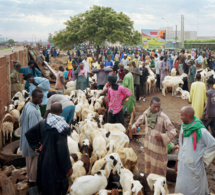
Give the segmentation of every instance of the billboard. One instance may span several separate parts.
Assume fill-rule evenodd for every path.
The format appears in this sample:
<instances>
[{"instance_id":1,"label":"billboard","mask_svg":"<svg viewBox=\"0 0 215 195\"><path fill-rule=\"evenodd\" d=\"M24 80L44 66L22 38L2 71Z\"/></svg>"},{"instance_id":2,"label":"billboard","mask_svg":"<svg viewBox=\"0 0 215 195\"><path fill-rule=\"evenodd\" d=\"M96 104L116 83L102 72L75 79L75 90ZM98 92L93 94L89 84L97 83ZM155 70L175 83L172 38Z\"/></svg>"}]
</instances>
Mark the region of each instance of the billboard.
<instances>
[{"instance_id":1,"label":"billboard","mask_svg":"<svg viewBox=\"0 0 215 195\"><path fill-rule=\"evenodd\" d=\"M164 49L165 47L165 41L166 31L164 30L155 30L143 29L141 30L142 38L142 47L145 49Z\"/></svg>"}]
</instances>

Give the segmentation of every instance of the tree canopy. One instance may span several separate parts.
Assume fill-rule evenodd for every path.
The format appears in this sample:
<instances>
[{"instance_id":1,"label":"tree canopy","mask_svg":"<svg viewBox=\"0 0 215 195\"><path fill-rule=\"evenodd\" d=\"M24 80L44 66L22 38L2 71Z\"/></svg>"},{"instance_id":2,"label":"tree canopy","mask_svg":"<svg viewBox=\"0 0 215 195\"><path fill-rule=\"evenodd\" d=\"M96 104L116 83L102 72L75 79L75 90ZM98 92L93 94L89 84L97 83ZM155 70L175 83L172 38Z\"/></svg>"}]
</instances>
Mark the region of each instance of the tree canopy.
<instances>
[{"instance_id":1,"label":"tree canopy","mask_svg":"<svg viewBox=\"0 0 215 195\"><path fill-rule=\"evenodd\" d=\"M104 45L105 41L109 42L114 43L118 41L123 44L130 45L137 45L140 43L141 35L138 31L134 30L133 26L133 22L127 15L122 12L118 13L110 7L94 6L84 13L76 15L65 22L66 28L60 31L53 36L53 43L58 46L62 49L70 49L72 45L81 43L88 42L93 45L96 46Z\"/></svg>"},{"instance_id":2,"label":"tree canopy","mask_svg":"<svg viewBox=\"0 0 215 195\"><path fill-rule=\"evenodd\" d=\"M12 39L9 39L8 42L10 44L12 44L16 42Z\"/></svg>"}]
</instances>

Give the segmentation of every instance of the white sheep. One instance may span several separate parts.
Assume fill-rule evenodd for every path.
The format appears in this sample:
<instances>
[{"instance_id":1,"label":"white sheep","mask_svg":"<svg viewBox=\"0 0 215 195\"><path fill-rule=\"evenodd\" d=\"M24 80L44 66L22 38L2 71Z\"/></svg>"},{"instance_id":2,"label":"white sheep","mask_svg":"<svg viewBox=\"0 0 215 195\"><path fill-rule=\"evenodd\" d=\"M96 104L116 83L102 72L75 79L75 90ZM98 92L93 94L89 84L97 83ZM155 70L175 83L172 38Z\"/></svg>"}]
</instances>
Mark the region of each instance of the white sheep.
<instances>
[{"instance_id":1,"label":"white sheep","mask_svg":"<svg viewBox=\"0 0 215 195\"><path fill-rule=\"evenodd\" d=\"M71 153L75 153L80 152L78 145L78 144L79 143L74 140L69 136L67 136L67 140L69 152L71 155Z\"/></svg>"},{"instance_id":2,"label":"white sheep","mask_svg":"<svg viewBox=\"0 0 215 195\"><path fill-rule=\"evenodd\" d=\"M12 98L12 102L16 101L14 100L19 100L23 102L25 102L25 98L24 98L22 93L21 92L17 92Z\"/></svg>"},{"instance_id":3,"label":"white sheep","mask_svg":"<svg viewBox=\"0 0 215 195\"><path fill-rule=\"evenodd\" d=\"M19 119L20 117L20 113L16 108L15 110L15 106L12 104L11 104L7 107L9 107L9 112L13 118L13 123L15 124L17 121L20 127Z\"/></svg>"},{"instance_id":4,"label":"white sheep","mask_svg":"<svg viewBox=\"0 0 215 195\"><path fill-rule=\"evenodd\" d=\"M15 100L14 103L15 108L20 112L21 112L21 111L25 105L25 102L23 102L19 100Z\"/></svg>"},{"instance_id":5,"label":"white sheep","mask_svg":"<svg viewBox=\"0 0 215 195\"><path fill-rule=\"evenodd\" d=\"M176 76L177 70L176 72L176 68L173 68L171 71L170 75L172 76Z\"/></svg>"},{"instance_id":6,"label":"white sheep","mask_svg":"<svg viewBox=\"0 0 215 195\"><path fill-rule=\"evenodd\" d=\"M117 123L111 124L112 123L107 123L104 125L104 129L105 129L109 132L115 131L119 131L125 133L126 133L126 129L125 128L121 123Z\"/></svg>"},{"instance_id":7,"label":"white sheep","mask_svg":"<svg viewBox=\"0 0 215 195\"><path fill-rule=\"evenodd\" d=\"M69 181L71 182L69 182L70 184L74 183L75 180L80 177L86 175L86 170L85 170L83 161L80 160L76 162L73 164L73 174L70 176Z\"/></svg>"},{"instance_id":8,"label":"white sheep","mask_svg":"<svg viewBox=\"0 0 215 195\"><path fill-rule=\"evenodd\" d=\"M181 94L181 98L184 99L188 99L188 101L190 97L190 93L188 91L184 90L183 91L181 87L178 87L176 90L176 92L180 92Z\"/></svg>"},{"instance_id":9,"label":"white sheep","mask_svg":"<svg viewBox=\"0 0 215 195\"><path fill-rule=\"evenodd\" d=\"M143 186L142 185L139 181L135 180L132 182L132 189L131 190L134 195L138 195L142 194L142 190Z\"/></svg>"},{"instance_id":10,"label":"white sheep","mask_svg":"<svg viewBox=\"0 0 215 195\"><path fill-rule=\"evenodd\" d=\"M163 82L162 83L163 88L162 89L162 93L165 97L165 92L167 88L168 87L172 87L172 96L175 96L176 88L179 87L180 83L182 85L184 84L183 79L184 78L188 76L188 75L184 73L180 76L167 76L165 77Z\"/></svg>"},{"instance_id":11,"label":"white sheep","mask_svg":"<svg viewBox=\"0 0 215 195\"><path fill-rule=\"evenodd\" d=\"M2 125L3 141L3 145L5 145L5 137L6 135L6 140L8 140L8 134L10 134L10 141L12 141L12 135L14 126L13 121L13 116L12 118L11 114L7 113L4 117L2 121Z\"/></svg>"},{"instance_id":12,"label":"white sheep","mask_svg":"<svg viewBox=\"0 0 215 195\"><path fill-rule=\"evenodd\" d=\"M79 134L75 131L73 129L73 132L71 134L72 139L76 141L78 144L80 139L80 138Z\"/></svg>"},{"instance_id":13,"label":"white sheep","mask_svg":"<svg viewBox=\"0 0 215 195\"><path fill-rule=\"evenodd\" d=\"M154 191L154 195L161 195L159 194L165 195L169 193L167 185L166 178L162 176L155 174L149 174L147 178L147 182L151 191Z\"/></svg>"},{"instance_id":14,"label":"white sheep","mask_svg":"<svg viewBox=\"0 0 215 195\"><path fill-rule=\"evenodd\" d=\"M112 140L113 140L122 147L128 147L129 143L129 139L127 135L125 133L116 131L117 132L112 131L112 132L107 133L105 138L107 143L107 144Z\"/></svg>"}]
</instances>

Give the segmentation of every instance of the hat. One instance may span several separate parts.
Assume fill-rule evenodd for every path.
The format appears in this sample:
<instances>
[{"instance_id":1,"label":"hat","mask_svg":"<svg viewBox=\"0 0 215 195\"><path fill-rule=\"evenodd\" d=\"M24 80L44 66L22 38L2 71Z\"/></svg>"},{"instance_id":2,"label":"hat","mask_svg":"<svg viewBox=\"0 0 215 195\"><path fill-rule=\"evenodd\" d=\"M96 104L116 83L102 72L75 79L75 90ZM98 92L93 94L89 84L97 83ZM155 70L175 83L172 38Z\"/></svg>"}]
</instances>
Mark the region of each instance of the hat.
<instances>
[{"instance_id":1,"label":"hat","mask_svg":"<svg viewBox=\"0 0 215 195\"><path fill-rule=\"evenodd\" d=\"M129 71L129 66L125 66L124 69L128 71Z\"/></svg>"},{"instance_id":2,"label":"hat","mask_svg":"<svg viewBox=\"0 0 215 195\"><path fill-rule=\"evenodd\" d=\"M131 60L131 57L128 56L127 59Z\"/></svg>"},{"instance_id":3,"label":"hat","mask_svg":"<svg viewBox=\"0 0 215 195\"><path fill-rule=\"evenodd\" d=\"M127 54L124 54L124 56L127 56Z\"/></svg>"}]
</instances>

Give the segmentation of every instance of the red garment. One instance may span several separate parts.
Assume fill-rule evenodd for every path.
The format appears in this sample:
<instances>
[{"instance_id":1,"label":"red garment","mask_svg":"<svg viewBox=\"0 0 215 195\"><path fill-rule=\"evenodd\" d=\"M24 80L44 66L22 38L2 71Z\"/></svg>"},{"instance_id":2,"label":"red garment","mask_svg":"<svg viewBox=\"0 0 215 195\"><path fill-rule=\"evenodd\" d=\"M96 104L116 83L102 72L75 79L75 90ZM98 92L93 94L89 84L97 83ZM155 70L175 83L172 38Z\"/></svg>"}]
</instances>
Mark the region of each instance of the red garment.
<instances>
[{"instance_id":1,"label":"red garment","mask_svg":"<svg viewBox=\"0 0 215 195\"><path fill-rule=\"evenodd\" d=\"M178 60L176 60L174 65L174 69L175 67L177 70L178 66Z\"/></svg>"},{"instance_id":2,"label":"red garment","mask_svg":"<svg viewBox=\"0 0 215 195\"><path fill-rule=\"evenodd\" d=\"M72 79L72 69L69 69L68 77L68 81L70 76Z\"/></svg>"},{"instance_id":3,"label":"red garment","mask_svg":"<svg viewBox=\"0 0 215 195\"><path fill-rule=\"evenodd\" d=\"M124 71L122 72L119 71L118 73L121 80L123 80L125 75Z\"/></svg>"}]
</instances>

